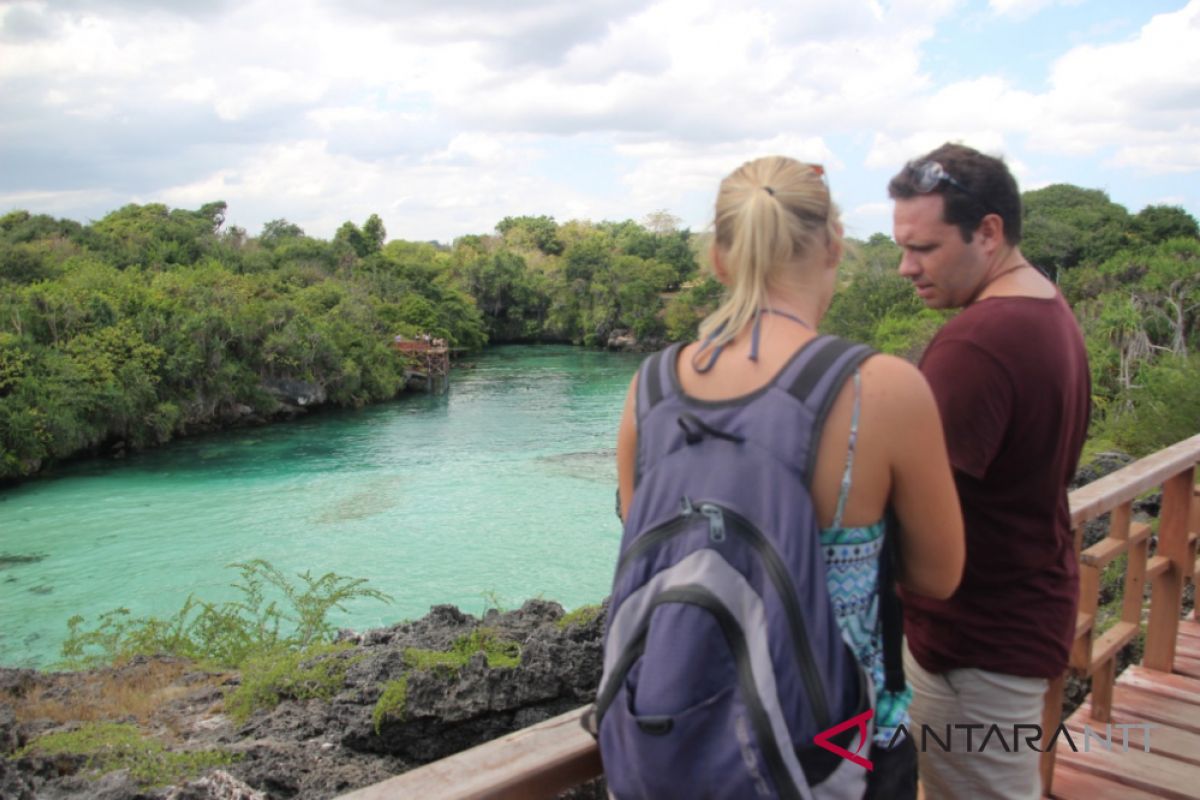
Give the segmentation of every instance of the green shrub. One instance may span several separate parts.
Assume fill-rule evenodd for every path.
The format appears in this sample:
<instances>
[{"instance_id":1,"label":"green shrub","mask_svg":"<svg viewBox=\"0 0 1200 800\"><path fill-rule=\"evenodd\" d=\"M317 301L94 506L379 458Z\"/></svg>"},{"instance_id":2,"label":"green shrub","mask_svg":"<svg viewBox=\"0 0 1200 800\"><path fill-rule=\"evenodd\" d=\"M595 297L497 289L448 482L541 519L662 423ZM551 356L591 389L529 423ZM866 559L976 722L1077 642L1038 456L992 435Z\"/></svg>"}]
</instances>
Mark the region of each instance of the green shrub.
<instances>
[{"instance_id":1,"label":"green shrub","mask_svg":"<svg viewBox=\"0 0 1200 800\"><path fill-rule=\"evenodd\" d=\"M1189 358L1165 356L1140 370L1135 385L1128 391L1132 398L1128 410L1113 410L1100 431L1130 454L1140 457L1196 434L1200 411L1200 354L1193 353Z\"/></svg>"},{"instance_id":2,"label":"green shrub","mask_svg":"<svg viewBox=\"0 0 1200 800\"><path fill-rule=\"evenodd\" d=\"M220 667L236 668L257 654L267 654L273 659L280 650L301 650L318 643L331 641L336 631L328 619L330 609L342 609L346 600L364 597L390 602L391 597L365 586L366 579L351 579L329 573L315 579L307 571L298 575L301 584L293 583L279 570L263 559L229 565L240 571L240 581L233 583L243 597L217 605L189 596L178 613L164 620L156 617L132 618L128 609L120 608L101 614L95 627L83 629L84 617L77 615L68 620L69 635L62 646L63 668L78 669L119 661L140 654L164 654L178 656ZM282 595L284 603L268 597Z\"/></svg>"},{"instance_id":3,"label":"green shrub","mask_svg":"<svg viewBox=\"0 0 1200 800\"><path fill-rule=\"evenodd\" d=\"M331 699L343 685L348 668L362 657L344 657L339 655L352 647L348 644L314 644L298 651L281 649L252 656L242 666L242 683L225 701L226 709L238 724L244 723L256 710L274 708L281 700Z\"/></svg>"},{"instance_id":4,"label":"green shrub","mask_svg":"<svg viewBox=\"0 0 1200 800\"><path fill-rule=\"evenodd\" d=\"M103 723L89 723L74 731L52 733L38 738L17 751L9 758L14 759L33 754L49 755L70 754L87 756L86 768L101 774L127 768L131 776L144 787L149 788L166 785L193 777L210 768L227 766L237 760L237 755L217 750L171 752L158 740L143 736L133 724Z\"/></svg>"}]
</instances>

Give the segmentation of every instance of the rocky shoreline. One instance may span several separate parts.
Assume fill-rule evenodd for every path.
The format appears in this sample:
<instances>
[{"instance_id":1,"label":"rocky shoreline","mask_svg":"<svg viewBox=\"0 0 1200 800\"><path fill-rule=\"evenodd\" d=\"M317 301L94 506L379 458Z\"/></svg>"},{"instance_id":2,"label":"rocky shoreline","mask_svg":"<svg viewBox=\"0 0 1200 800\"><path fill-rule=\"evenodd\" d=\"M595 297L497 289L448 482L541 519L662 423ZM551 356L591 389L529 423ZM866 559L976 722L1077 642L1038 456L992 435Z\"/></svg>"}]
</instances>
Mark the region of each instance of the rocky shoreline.
<instances>
[{"instance_id":1,"label":"rocky shoreline","mask_svg":"<svg viewBox=\"0 0 1200 800\"><path fill-rule=\"evenodd\" d=\"M15 800L86 798L93 800L317 799L334 797L556 716L593 700L601 673L604 606L567 615L557 603L532 599L513 612L489 611L479 619L450 606L437 606L419 620L361 633L342 631L337 638L346 648L326 657L343 660L344 674L328 699L299 699L286 694L275 707L256 711L240 724L225 706L247 675L201 671L185 660L141 657L119 667L49 674L26 669L0 669L0 797ZM94 722L124 723L156 741L172 755L216 753L226 760L220 767L195 770L189 779L149 785L124 768L101 770L87 753L22 750L45 735L74 731ZM1072 488L1099 478L1133 460L1121 454L1105 454L1079 473ZM1090 681L1071 677L1065 686L1064 715L1077 708L1090 688ZM504 642L506 661L492 664L486 652L460 647L464 639ZM1157 517L1162 495L1154 493L1134 503L1135 519ZM461 657L455 663L414 663L414 651L447 655L457 648ZM1107 517L1089 523L1084 533L1085 548L1106 535ZM571 798L604 798L602 780L568 792ZM1140 643L1131 644L1118 655L1118 671L1140 659ZM1120 590L1120 581L1101 586L1101 606L1112 602ZM387 705L386 692L402 680L403 699ZM1185 614L1195 603L1191 586L1184 601Z\"/></svg>"},{"instance_id":2,"label":"rocky shoreline","mask_svg":"<svg viewBox=\"0 0 1200 800\"><path fill-rule=\"evenodd\" d=\"M178 660L140 658L120 667L62 674L0 668L0 797L17 800L81 798L100 800L201 800L205 798L330 798L568 711L593 700L600 675L603 613L566 616L558 603L533 599L514 612L489 611L481 620L450 606L438 606L422 619L360 634L344 631L338 637L351 646L331 657L347 660L344 682L330 701L285 699L272 709L257 711L240 726L224 707L225 698L241 681L236 673L206 673ZM25 745L49 733L71 731L97 719L134 724L174 753L216 751L230 755L229 763L173 785L150 787L138 781L127 768L100 774L86 754L19 753ZM465 636L481 630L521 647L517 666L490 666L483 651L470 656L462 666L415 669L406 660L406 650L447 651ZM375 710L386 685L403 678L408 690L401 708L380 717ZM135 692L140 710L127 712L101 698ZM603 796L594 785L571 793L577 797Z\"/></svg>"}]
</instances>

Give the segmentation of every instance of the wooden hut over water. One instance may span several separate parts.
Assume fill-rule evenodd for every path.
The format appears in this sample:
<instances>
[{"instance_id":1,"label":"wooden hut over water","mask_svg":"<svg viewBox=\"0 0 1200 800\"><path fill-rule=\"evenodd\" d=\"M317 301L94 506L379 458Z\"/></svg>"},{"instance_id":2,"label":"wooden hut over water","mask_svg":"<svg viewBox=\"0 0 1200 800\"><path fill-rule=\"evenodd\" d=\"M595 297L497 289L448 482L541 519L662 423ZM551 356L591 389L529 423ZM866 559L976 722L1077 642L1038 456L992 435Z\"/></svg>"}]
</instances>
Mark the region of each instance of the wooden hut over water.
<instances>
[{"instance_id":1,"label":"wooden hut over water","mask_svg":"<svg viewBox=\"0 0 1200 800\"><path fill-rule=\"evenodd\" d=\"M446 340L426 334L420 334L412 338L399 335L394 336L391 346L408 360L409 365L405 370L406 385L410 388L421 388L432 393L442 393L448 388L449 358L450 349Z\"/></svg>"}]
</instances>

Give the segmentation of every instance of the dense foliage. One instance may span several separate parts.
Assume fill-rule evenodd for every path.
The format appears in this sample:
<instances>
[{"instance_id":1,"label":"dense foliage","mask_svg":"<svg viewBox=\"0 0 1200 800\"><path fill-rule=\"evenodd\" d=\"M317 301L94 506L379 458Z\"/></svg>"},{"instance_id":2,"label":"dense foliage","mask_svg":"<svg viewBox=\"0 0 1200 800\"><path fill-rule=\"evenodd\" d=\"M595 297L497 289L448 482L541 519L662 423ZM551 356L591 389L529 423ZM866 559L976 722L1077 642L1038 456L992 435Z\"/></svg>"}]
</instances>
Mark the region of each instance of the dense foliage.
<instances>
[{"instance_id":1,"label":"dense foliage","mask_svg":"<svg viewBox=\"0 0 1200 800\"><path fill-rule=\"evenodd\" d=\"M491 342L554 341L601 347L633 342L646 346L693 336L698 322L719 301L721 286L697 268L707 244L660 211L645 222L557 222L549 216L505 217L492 234L464 236L450 246L387 240L380 217L340 226L331 242L313 238L285 219L267 223L257 238L224 223L225 203L213 202L193 211L156 205L128 205L89 225L16 211L0 218L0 479L31 475L52 461L114 445L143 447L198 430L286 412L276 387L287 381L313 386L333 405L356 406L393 397L404 388L406 361L389 346L395 335L431 334L466 350ZM1025 253L1059 282L1085 327L1093 365L1098 440L1142 452L1195 432L1198 418L1195 387L1200 258L1197 222L1180 208L1154 205L1132 215L1100 191L1057 184L1025 194ZM895 269L900 250L879 233L866 242L852 242L841 270L841 287L823 328L914 359L946 316L925 309Z\"/></svg>"},{"instance_id":2,"label":"dense foliage","mask_svg":"<svg viewBox=\"0 0 1200 800\"><path fill-rule=\"evenodd\" d=\"M260 239L249 239L237 227L222 231L224 203L212 203L197 211L171 210L161 205L127 206L88 226L15 211L0 218L0 478L34 473L45 463L116 441L140 447L252 413L270 417L281 408L269 388L284 379L319 386L332 404L354 406L393 397L403 385L405 364L389 346L394 335L427 332L464 347L479 347L486 339L483 321L472 300L437 262L437 248L396 243L381 248L382 227L369 220L361 232L350 222L333 242L316 241L282 220L267 225Z\"/></svg>"},{"instance_id":3,"label":"dense foliage","mask_svg":"<svg viewBox=\"0 0 1200 800\"><path fill-rule=\"evenodd\" d=\"M312 238L286 219L268 222L257 239L224 224L225 203L214 202L196 211L129 205L89 225L16 211L0 219L0 479L27 476L56 460L108 446L144 447L198 430L296 411L282 404L278 386L312 386L333 406L356 406L391 398L404 388L407 362L390 346L394 336L428 334L461 349L476 349L488 341L565 341L601 346L619 332L649 340L664 335L661 295L696 273L688 231L653 232L633 222L558 225L549 217L505 218L493 236L466 236L450 248L430 243L388 242L381 219L373 214L361 227L347 221L329 242Z\"/></svg>"}]
</instances>

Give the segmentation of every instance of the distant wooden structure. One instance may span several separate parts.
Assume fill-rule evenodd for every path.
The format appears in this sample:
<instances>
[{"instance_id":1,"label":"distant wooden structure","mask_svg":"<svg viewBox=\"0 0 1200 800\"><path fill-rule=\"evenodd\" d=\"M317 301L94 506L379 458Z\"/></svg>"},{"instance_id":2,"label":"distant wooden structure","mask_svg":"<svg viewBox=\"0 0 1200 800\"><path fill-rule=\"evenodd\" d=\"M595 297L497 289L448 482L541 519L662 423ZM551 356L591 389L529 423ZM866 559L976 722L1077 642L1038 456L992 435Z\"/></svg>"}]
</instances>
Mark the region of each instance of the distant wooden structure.
<instances>
[{"instance_id":1,"label":"distant wooden structure","mask_svg":"<svg viewBox=\"0 0 1200 800\"><path fill-rule=\"evenodd\" d=\"M423 335L412 338L396 335L392 342L392 348L405 356L411 365L405 371L406 384L410 387L424 386L425 390L434 393L444 392L448 385L449 361L450 349L445 339Z\"/></svg>"}]
</instances>

